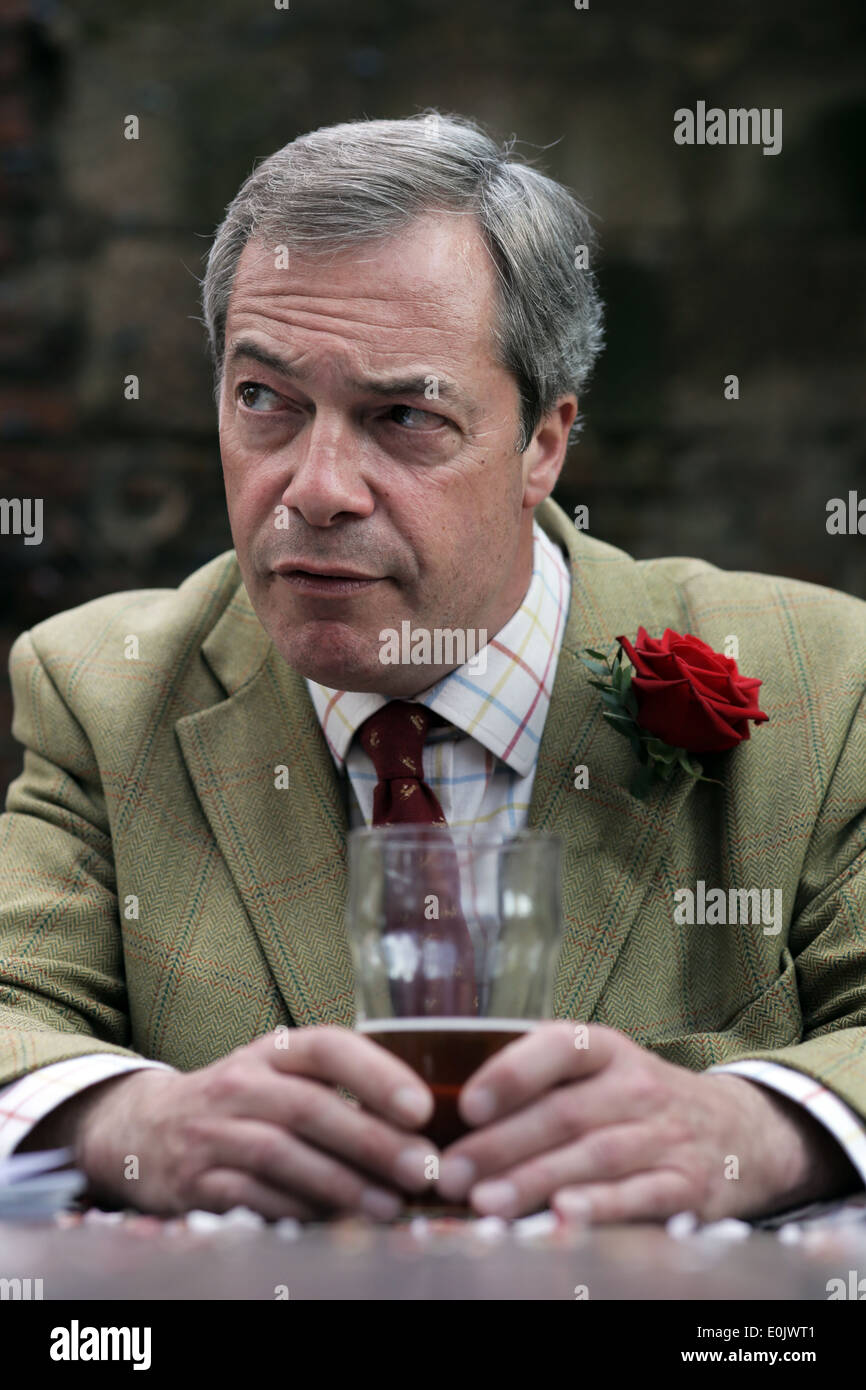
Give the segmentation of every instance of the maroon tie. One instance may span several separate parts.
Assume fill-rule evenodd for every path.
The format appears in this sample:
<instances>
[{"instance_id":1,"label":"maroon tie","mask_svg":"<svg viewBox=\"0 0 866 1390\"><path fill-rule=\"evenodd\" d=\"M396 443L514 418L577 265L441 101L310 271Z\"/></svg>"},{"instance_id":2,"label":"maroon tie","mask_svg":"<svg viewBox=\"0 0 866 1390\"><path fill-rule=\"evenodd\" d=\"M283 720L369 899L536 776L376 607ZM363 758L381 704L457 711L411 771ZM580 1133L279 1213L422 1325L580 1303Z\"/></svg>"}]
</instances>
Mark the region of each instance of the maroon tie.
<instances>
[{"instance_id":1,"label":"maroon tie","mask_svg":"<svg viewBox=\"0 0 866 1390\"><path fill-rule=\"evenodd\" d=\"M420 951L426 943L428 959L432 953L446 975L442 978L391 981L392 1000L398 1016L415 1017L432 1015L463 1016L478 1014L473 945L461 907L459 869L455 850L447 852L436 837L431 837L431 855L419 854L411 889L416 903L398 901L393 893L386 896L386 931L411 936ZM374 791L373 825L448 825L439 800L423 776L423 749L430 723L445 721L421 704L393 699L363 723L358 732L359 741L373 762L378 781ZM433 895L438 905L438 917L427 921L424 902Z\"/></svg>"}]
</instances>

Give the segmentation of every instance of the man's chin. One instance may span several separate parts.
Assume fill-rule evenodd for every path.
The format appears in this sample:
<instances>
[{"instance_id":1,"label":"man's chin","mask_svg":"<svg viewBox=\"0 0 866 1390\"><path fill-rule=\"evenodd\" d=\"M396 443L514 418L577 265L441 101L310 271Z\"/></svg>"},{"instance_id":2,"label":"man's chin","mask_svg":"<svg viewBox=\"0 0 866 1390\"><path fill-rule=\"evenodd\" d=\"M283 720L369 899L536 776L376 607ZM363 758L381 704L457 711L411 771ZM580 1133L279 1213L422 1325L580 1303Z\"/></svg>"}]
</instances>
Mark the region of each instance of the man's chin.
<instances>
[{"instance_id":1,"label":"man's chin","mask_svg":"<svg viewBox=\"0 0 866 1390\"><path fill-rule=\"evenodd\" d=\"M382 688L382 667L373 674L367 670L352 671L338 670L329 666L316 665L304 669L293 663L289 663L303 676L331 689L363 692L386 693Z\"/></svg>"},{"instance_id":2,"label":"man's chin","mask_svg":"<svg viewBox=\"0 0 866 1390\"><path fill-rule=\"evenodd\" d=\"M296 644L276 644L279 652L290 667L301 675L331 689L383 694L395 698L411 698L435 683L428 669L381 663L377 657L335 660L333 653L325 654L320 650L299 649Z\"/></svg>"},{"instance_id":3,"label":"man's chin","mask_svg":"<svg viewBox=\"0 0 866 1390\"><path fill-rule=\"evenodd\" d=\"M399 664L382 660L383 646L379 639L379 629L363 633L341 621L316 619L292 626L283 613L277 618L270 614L266 626L277 650L288 665L300 675L332 689L384 694L396 698L410 698L430 686L441 673L422 666Z\"/></svg>"},{"instance_id":4,"label":"man's chin","mask_svg":"<svg viewBox=\"0 0 866 1390\"><path fill-rule=\"evenodd\" d=\"M319 640L315 642L280 641L276 638L275 645L288 665L302 676L334 689L377 692L388 682L389 668L379 661L377 653L340 651L337 642Z\"/></svg>"}]
</instances>

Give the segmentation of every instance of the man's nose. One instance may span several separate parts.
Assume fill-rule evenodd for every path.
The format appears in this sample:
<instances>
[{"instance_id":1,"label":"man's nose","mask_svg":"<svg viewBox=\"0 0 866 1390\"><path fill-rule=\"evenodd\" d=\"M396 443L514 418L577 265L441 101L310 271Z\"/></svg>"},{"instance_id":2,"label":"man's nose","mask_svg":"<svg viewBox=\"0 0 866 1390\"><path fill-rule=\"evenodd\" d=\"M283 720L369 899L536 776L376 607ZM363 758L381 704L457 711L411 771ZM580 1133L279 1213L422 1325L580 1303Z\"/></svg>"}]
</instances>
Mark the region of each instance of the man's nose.
<instances>
[{"instance_id":1,"label":"man's nose","mask_svg":"<svg viewBox=\"0 0 866 1390\"><path fill-rule=\"evenodd\" d=\"M284 505L298 511L311 526L327 526L340 513L366 516L373 510L373 500L368 486L362 477L363 444L351 424L337 413L318 411L292 443L288 456L288 481L281 500Z\"/></svg>"}]
</instances>

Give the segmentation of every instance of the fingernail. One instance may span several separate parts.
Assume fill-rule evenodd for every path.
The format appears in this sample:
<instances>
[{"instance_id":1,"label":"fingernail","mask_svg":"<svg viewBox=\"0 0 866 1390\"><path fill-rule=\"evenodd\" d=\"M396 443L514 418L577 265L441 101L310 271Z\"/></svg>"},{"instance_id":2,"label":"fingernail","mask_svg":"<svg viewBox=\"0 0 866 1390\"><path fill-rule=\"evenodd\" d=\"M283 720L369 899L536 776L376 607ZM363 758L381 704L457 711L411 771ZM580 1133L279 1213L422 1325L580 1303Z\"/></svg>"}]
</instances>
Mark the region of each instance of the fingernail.
<instances>
[{"instance_id":1,"label":"fingernail","mask_svg":"<svg viewBox=\"0 0 866 1390\"><path fill-rule=\"evenodd\" d=\"M398 1197L383 1190L374 1188L367 1188L362 1192L359 1204L360 1208L368 1215L374 1218L382 1220L390 1220L397 1216L402 1208L402 1203Z\"/></svg>"},{"instance_id":2,"label":"fingernail","mask_svg":"<svg viewBox=\"0 0 866 1390\"><path fill-rule=\"evenodd\" d=\"M426 1169L429 1158L438 1156L417 1145L402 1150L395 1162L394 1169L397 1180L415 1190L419 1190L427 1184Z\"/></svg>"},{"instance_id":3,"label":"fingernail","mask_svg":"<svg viewBox=\"0 0 866 1390\"><path fill-rule=\"evenodd\" d=\"M392 1109L403 1119L412 1124L419 1123L427 1117L429 1106L429 1100L425 1093L414 1087L401 1087L392 1094L391 1101Z\"/></svg>"},{"instance_id":4,"label":"fingernail","mask_svg":"<svg viewBox=\"0 0 866 1390\"><path fill-rule=\"evenodd\" d=\"M487 1214L509 1215L511 1207L517 1204L517 1190L511 1182L499 1180L480 1184L472 1193L472 1205L481 1209Z\"/></svg>"},{"instance_id":5,"label":"fingernail","mask_svg":"<svg viewBox=\"0 0 866 1390\"><path fill-rule=\"evenodd\" d=\"M460 1110L465 1119L473 1125L483 1124L490 1120L496 1109L496 1099L494 1093L486 1088L470 1091L460 1102Z\"/></svg>"},{"instance_id":6,"label":"fingernail","mask_svg":"<svg viewBox=\"0 0 866 1390\"><path fill-rule=\"evenodd\" d=\"M450 1200L456 1200L464 1197L475 1180L477 1173L476 1165L466 1157L460 1156L445 1157L440 1165L439 1188L440 1194Z\"/></svg>"},{"instance_id":7,"label":"fingernail","mask_svg":"<svg viewBox=\"0 0 866 1390\"><path fill-rule=\"evenodd\" d=\"M581 1221L589 1221L592 1211L591 1201L579 1193L566 1191L554 1199L554 1209L566 1219Z\"/></svg>"}]
</instances>

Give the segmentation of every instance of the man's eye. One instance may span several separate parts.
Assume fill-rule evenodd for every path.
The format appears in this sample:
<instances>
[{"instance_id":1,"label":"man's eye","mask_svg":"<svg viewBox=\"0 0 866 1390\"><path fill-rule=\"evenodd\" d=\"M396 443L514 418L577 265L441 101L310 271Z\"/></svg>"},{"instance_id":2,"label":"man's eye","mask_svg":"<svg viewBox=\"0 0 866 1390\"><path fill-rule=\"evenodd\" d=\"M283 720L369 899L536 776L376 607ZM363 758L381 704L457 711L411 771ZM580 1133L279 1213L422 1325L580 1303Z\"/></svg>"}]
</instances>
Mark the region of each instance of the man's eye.
<instances>
[{"instance_id":1,"label":"man's eye","mask_svg":"<svg viewBox=\"0 0 866 1390\"><path fill-rule=\"evenodd\" d=\"M433 432L448 423L444 416L431 412L399 403L389 408L388 414L390 422L413 432ZM236 396L247 409L256 413L274 413L278 410L281 399L277 393L261 383L243 382L237 388Z\"/></svg>"},{"instance_id":2,"label":"man's eye","mask_svg":"<svg viewBox=\"0 0 866 1390\"><path fill-rule=\"evenodd\" d=\"M255 402L256 393L265 393L275 400L279 399L274 391L259 383L245 382L238 387L237 398L241 400L245 406L252 410L256 410L260 413L266 413L268 409L267 405L264 412L260 411Z\"/></svg>"},{"instance_id":3,"label":"man's eye","mask_svg":"<svg viewBox=\"0 0 866 1390\"><path fill-rule=\"evenodd\" d=\"M399 404L390 407L389 415L399 414L405 416L413 416L418 417L418 423L414 425L407 422L406 427L417 432L424 430L432 431L438 429L441 424L448 424L444 416L406 405ZM403 424L403 422L395 420L394 423Z\"/></svg>"}]
</instances>

